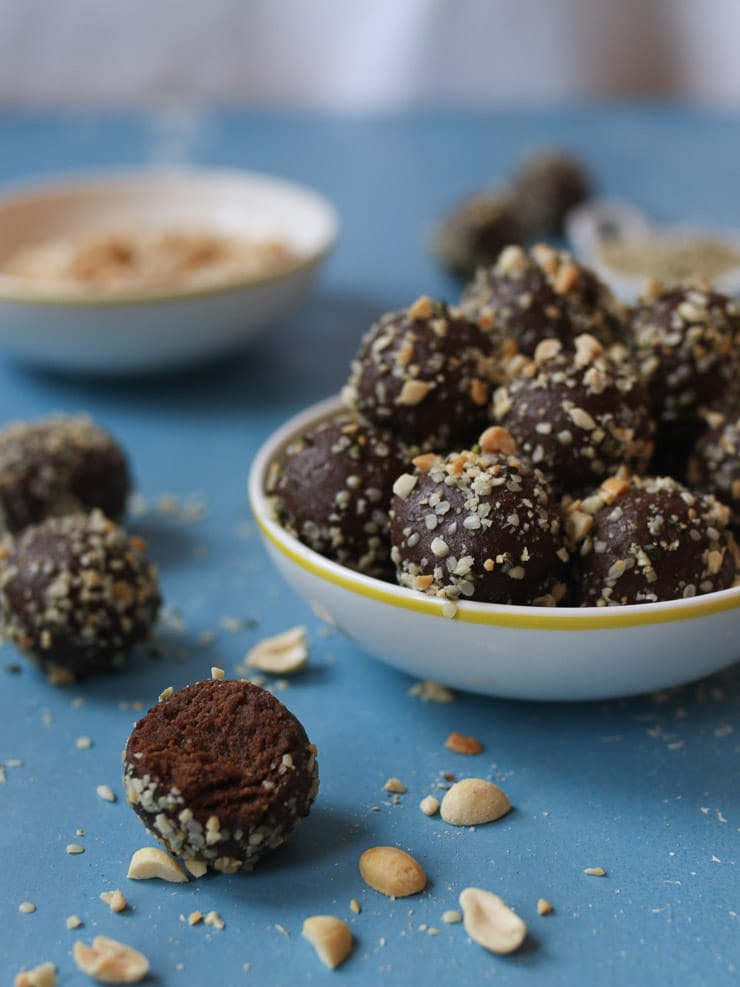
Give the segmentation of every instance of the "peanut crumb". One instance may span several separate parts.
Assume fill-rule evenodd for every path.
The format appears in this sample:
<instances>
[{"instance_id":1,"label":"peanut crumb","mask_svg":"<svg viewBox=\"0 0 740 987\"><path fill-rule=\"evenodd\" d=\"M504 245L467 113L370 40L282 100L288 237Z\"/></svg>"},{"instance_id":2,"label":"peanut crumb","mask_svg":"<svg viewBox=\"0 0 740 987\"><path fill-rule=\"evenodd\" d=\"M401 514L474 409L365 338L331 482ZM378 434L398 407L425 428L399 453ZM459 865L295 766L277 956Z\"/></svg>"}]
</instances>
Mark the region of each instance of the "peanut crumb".
<instances>
[{"instance_id":1,"label":"peanut crumb","mask_svg":"<svg viewBox=\"0 0 740 987\"><path fill-rule=\"evenodd\" d=\"M206 925L222 930L225 926L225 922L216 910L211 910L205 915L204 920Z\"/></svg>"},{"instance_id":2,"label":"peanut crumb","mask_svg":"<svg viewBox=\"0 0 740 987\"><path fill-rule=\"evenodd\" d=\"M118 913L124 911L129 904L120 889L114 889L116 890L100 893L99 898L106 903L113 912Z\"/></svg>"},{"instance_id":3,"label":"peanut crumb","mask_svg":"<svg viewBox=\"0 0 740 987\"><path fill-rule=\"evenodd\" d=\"M442 914L441 919L445 924L456 924L462 922L463 918L462 913L455 909L449 909Z\"/></svg>"},{"instance_id":4,"label":"peanut crumb","mask_svg":"<svg viewBox=\"0 0 740 987\"><path fill-rule=\"evenodd\" d=\"M97 785L96 791L97 795L103 800L109 802L116 802L116 795L108 785Z\"/></svg>"},{"instance_id":5,"label":"peanut crumb","mask_svg":"<svg viewBox=\"0 0 740 987\"><path fill-rule=\"evenodd\" d=\"M80 927L83 923L79 916L73 914L67 917L65 921L66 928L69 930L73 930Z\"/></svg>"},{"instance_id":6,"label":"peanut crumb","mask_svg":"<svg viewBox=\"0 0 740 987\"><path fill-rule=\"evenodd\" d=\"M537 910L539 915L542 916L550 914L554 911L552 904L547 900L543 898L539 898L537 902Z\"/></svg>"},{"instance_id":7,"label":"peanut crumb","mask_svg":"<svg viewBox=\"0 0 740 987\"><path fill-rule=\"evenodd\" d=\"M14 987L56 987L57 982L55 965L50 962L45 962L34 968L26 971L22 971L14 978Z\"/></svg>"},{"instance_id":8,"label":"peanut crumb","mask_svg":"<svg viewBox=\"0 0 740 987\"><path fill-rule=\"evenodd\" d=\"M198 910L194 910L188 917L188 924L193 927L203 921L204 917L202 912Z\"/></svg>"},{"instance_id":9,"label":"peanut crumb","mask_svg":"<svg viewBox=\"0 0 740 987\"><path fill-rule=\"evenodd\" d=\"M439 811L440 803L438 799L431 795L429 795L422 799L419 805L420 810L427 816L433 816Z\"/></svg>"},{"instance_id":10,"label":"peanut crumb","mask_svg":"<svg viewBox=\"0 0 740 987\"><path fill-rule=\"evenodd\" d=\"M78 844L68 844L65 849L65 852L70 855L79 855L84 853L85 849L82 845Z\"/></svg>"},{"instance_id":11,"label":"peanut crumb","mask_svg":"<svg viewBox=\"0 0 740 987\"><path fill-rule=\"evenodd\" d=\"M385 791L392 793L397 793L402 794L407 792L407 788L397 777L390 777L383 786Z\"/></svg>"},{"instance_id":12,"label":"peanut crumb","mask_svg":"<svg viewBox=\"0 0 740 987\"><path fill-rule=\"evenodd\" d=\"M93 742L91 738L86 736L81 736L77 738L75 744L77 749L82 750L90 749L93 745Z\"/></svg>"},{"instance_id":13,"label":"peanut crumb","mask_svg":"<svg viewBox=\"0 0 740 987\"><path fill-rule=\"evenodd\" d=\"M360 903L354 898L350 900L349 906L351 911L355 914L360 914L362 910Z\"/></svg>"},{"instance_id":14,"label":"peanut crumb","mask_svg":"<svg viewBox=\"0 0 740 987\"><path fill-rule=\"evenodd\" d=\"M36 905L29 901L22 901L18 907L18 911L23 914L30 914L36 912Z\"/></svg>"},{"instance_id":15,"label":"peanut crumb","mask_svg":"<svg viewBox=\"0 0 740 987\"><path fill-rule=\"evenodd\" d=\"M465 755L474 755L482 752L483 748L481 744L475 737L462 735L458 732L454 732L450 734L445 742L445 747L457 753Z\"/></svg>"},{"instance_id":16,"label":"peanut crumb","mask_svg":"<svg viewBox=\"0 0 740 987\"><path fill-rule=\"evenodd\" d=\"M584 869L584 874L591 876L602 877L606 876L606 871L601 867L589 867Z\"/></svg>"}]
</instances>

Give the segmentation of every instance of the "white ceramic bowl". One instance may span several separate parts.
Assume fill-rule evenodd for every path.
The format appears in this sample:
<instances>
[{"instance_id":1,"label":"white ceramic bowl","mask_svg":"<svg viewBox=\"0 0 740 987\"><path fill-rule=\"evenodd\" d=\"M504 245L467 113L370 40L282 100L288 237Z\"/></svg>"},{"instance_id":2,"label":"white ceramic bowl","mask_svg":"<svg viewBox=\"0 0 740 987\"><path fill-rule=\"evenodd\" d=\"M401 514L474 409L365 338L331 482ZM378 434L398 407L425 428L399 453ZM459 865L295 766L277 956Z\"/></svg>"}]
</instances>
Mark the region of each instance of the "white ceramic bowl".
<instances>
[{"instance_id":1,"label":"white ceramic bowl","mask_svg":"<svg viewBox=\"0 0 740 987\"><path fill-rule=\"evenodd\" d=\"M686 600L608 608L542 608L462 602L454 619L442 616L442 602L405 588L360 575L318 555L287 532L274 520L270 499L264 492L267 471L291 440L340 409L340 400L333 398L311 407L289 421L267 440L253 461L248 482L249 501L273 562L294 590L323 618L334 624L365 652L411 674L467 690L504 697L534 700L591 700L617 697L671 687L712 673L740 659L740 587Z\"/></svg>"},{"instance_id":2,"label":"white ceramic bowl","mask_svg":"<svg viewBox=\"0 0 740 987\"><path fill-rule=\"evenodd\" d=\"M0 274L0 347L23 361L61 370L107 373L145 372L184 365L228 351L259 333L298 307L311 287L321 262L333 247L338 231L338 216L327 201L309 189L275 177L235 170L152 170L139 172L86 175L7 190L0 197L0 263L20 248L46 240L112 230L144 228L151 231L202 229L228 235L283 239L296 255L296 262L274 274L203 287L192 286L172 291L142 291L110 296L38 291L24 279Z\"/></svg>"}]
</instances>

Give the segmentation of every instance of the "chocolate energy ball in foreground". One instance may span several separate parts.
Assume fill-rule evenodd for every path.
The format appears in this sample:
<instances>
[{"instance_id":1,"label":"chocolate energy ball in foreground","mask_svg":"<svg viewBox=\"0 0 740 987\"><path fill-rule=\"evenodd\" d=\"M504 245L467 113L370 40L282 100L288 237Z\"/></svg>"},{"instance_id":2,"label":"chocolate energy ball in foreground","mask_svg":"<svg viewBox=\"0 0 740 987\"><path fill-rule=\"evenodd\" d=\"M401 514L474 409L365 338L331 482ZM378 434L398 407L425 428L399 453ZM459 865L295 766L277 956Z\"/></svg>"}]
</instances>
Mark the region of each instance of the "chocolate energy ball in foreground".
<instances>
[{"instance_id":1,"label":"chocolate energy ball in foreground","mask_svg":"<svg viewBox=\"0 0 740 987\"><path fill-rule=\"evenodd\" d=\"M0 606L3 635L45 670L52 681L60 682L104 672L121 665L134 647L149 636L161 603L155 568L148 562L144 540L131 536L97 510L89 514L71 514L28 527L2 545L0 569Z\"/></svg>"},{"instance_id":2,"label":"chocolate energy ball in foreground","mask_svg":"<svg viewBox=\"0 0 740 987\"><path fill-rule=\"evenodd\" d=\"M49 517L98 508L115 521L123 514L130 489L130 477L124 453L112 437L85 416L68 417L59 415L31 423L13 422L0 431L0 530L14 532Z\"/></svg>"},{"instance_id":3,"label":"chocolate energy ball in foreground","mask_svg":"<svg viewBox=\"0 0 740 987\"><path fill-rule=\"evenodd\" d=\"M708 418L709 427L696 443L688 463L688 478L690 486L713 494L731 509L731 525L736 533L740 532L740 415L726 416L711 412Z\"/></svg>"},{"instance_id":4,"label":"chocolate energy ball in foreground","mask_svg":"<svg viewBox=\"0 0 740 987\"><path fill-rule=\"evenodd\" d=\"M428 448L448 449L459 443L467 444L487 420L487 406L496 372L493 342L490 336L455 310L422 295L409 309L386 314L374 325L364 339L359 354L352 364L350 379L344 393L345 402L370 421L393 432L404 442Z\"/></svg>"},{"instance_id":5,"label":"chocolate energy ball in foreground","mask_svg":"<svg viewBox=\"0 0 740 987\"><path fill-rule=\"evenodd\" d=\"M574 158L561 153L543 153L532 157L522 163L514 178L513 195L517 213L528 239L550 235L563 235L564 219L569 211L590 197L592 190L591 179L584 165Z\"/></svg>"},{"instance_id":6,"label":"chocolate energy ball in foreground","mask_svg":"<svg viewBox=\"0 0 740 987\"><path fill-rule=\"evenodd\" d=\"M149 831L174 854L226 873L249 869L264 853L286 842L301 818L307 815L319 789L316 751L296 717L267 691L245 681L209 680L190 685L161 700L135 725L124 752L124 783L127 799Z\"/></svg>"},{"instance_id":7,"label":"chocolate energy ball in foreground","mask_svg":"<svg viewBox=\"0 0 740 987\"><path fill-rule=\"evenodd\" d=\"M493 264L501 251L508 245L522 242L523 233L516 212L516 204L506 192L482 192L464 199L443 220L436 234L433 247L436 255L443 266L458 277L466 279L472 278L477 268Z\"/></svg>"},{"instance_id":8,"label":"chocolate energy ball in foreground","mask_svg":"<svg viewBox=\"0 0 740 987\"><path fill-rule=\"evenodd\" d=\"M514 442L505 430L494 426L481 435L481 451L454 453L445 457L429 454L416 457L414 473L402 474L396 482L391 507L392 556L400 584L454 601L464 597L479 602L514 604L552 605L564 596L563 573L568 554L564 547L559 512L551 497L550 487L538 469L513 454Z\"/></svg>"},{"instance_id":9,"label":"chocolate energy ball in foreground","mask_svg":"<svg viewBox=\"0 0 740 987\"><path fill-rule=\"evenodd\" d=\"M737 547L728 529L729 509L710 495L690 491L672 478L634 477L630 481L608 478L597 493L582 501L576 501L569 508L565 525L580 549L577 561L579 602L585 605L607 606L637 604L688 598L731 587L736 579L738 562Z\"/></svg>"},{"instance_id":10,"label":"chocolate energy ball in foreground","mask_svg":"<svg viewBox=\"0 0 740 987\"><path fill-rule=\"evenodd\" d=\"M518 376L496 392L494 399L494 417L514 436L518 451L537 465L554 488L573 493L598 485L605 476L615 473L622 465L639 474L647 467L653 447L653 425L647 396L632 364L610 357L594 337L585 334L576 338L574 351L564 350L558 340L545 340L536 348L534 361L521 366Z\"/></svg>"},{"instance_id":11,"label":"chocolate energy ball in foreground","mask_svg":"<svg viewBox=\"0 0 740 987\"><path fill-rule=\"evenodd\" d=\"M332 421L321 423L288 446L283 461L274 464L270 471L268 492L274 495L275 512L280 523L313 550L341 564L373 576L387 575L390 569L390 547L388 509L393 482L402 469L404 459L397 439L390 433L345 414Z\"/></svg>"},{"instance_id":12,"label":"chocolate energy ball in foreground","mask_svg":"<svg viewBox=\"0 0 740 987\"><path fill-rule=\"evenodd\" d=\"M697 422L702 408L717 408L721 406L740 368L737 345L740 335L740 310L735 302L724 295L699 287L662 289L658 283L652 283L648 294L640 301L633 314L632 324L635 350L639 368L649 389L658 423Z\"/></svg>"},{"instance_id":13,"label":"chocolate energy ball in foreground","mask_svg":"<svg viewBox=\"0 0 740 987\"><path fill-rule=\"evenodd\" d=\"M544 339L558 338L565 346L572 347L574 338L581 333L591 333L606 347L621 339L624 329L624 311L608 289L591 270L576 262L571 255L539 243L528 252L517 246L506 247L492 267L479 269L473 282L466 288L460 303L464 313L498 336L513 339L521 353L532 357L538 344Z\"/></svg>"}]
</instances>

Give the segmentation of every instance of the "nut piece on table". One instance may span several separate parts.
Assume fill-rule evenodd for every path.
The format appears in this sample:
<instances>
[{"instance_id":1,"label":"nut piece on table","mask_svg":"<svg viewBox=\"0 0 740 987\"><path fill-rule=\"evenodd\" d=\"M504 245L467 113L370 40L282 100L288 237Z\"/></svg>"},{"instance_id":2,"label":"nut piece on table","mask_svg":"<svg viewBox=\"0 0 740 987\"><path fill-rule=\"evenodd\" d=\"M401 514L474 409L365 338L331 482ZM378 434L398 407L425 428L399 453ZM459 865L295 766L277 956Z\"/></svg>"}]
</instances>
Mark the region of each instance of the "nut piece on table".
<instances>
[{"instance_id":1,"label":"nut piece on table","mask_svg":"<svg viewBox=\"0 0 740 987\"><path fill-rule=\"evenodd\" d=\"M188 878L179 862L164 851L155 847L143 847L136 851L132 856L127 875L128 879L139 880L146 880L156 878L173 883L186 883Z\"/></svg>"},{"instance_id":2,"label":"nut piece on table","mask_svg":"<svg viewBox=\"0 0 740 987\"><path fill-rule=\"evenodd\" d=\"M523 920L510 909L503 900L491 892L472 887L464 889L460 894L459 902L463 912L464 928L473 940L494 953L503 954L511 953L520 947L527 935L527 927Z\"/></svg>"},{"instance_id":3,"label":"nut piece on table","mask_svg":"<svg viewBox=\"0 0 740 987\"><path fill-rule=\"evenodd\" d=\"M342 963L349 955L352 949L352 935L346 923L340 919L329 915L315 915L306 919L303 924L302 935L314 948L319 958L327 967L334 969Z\"/></svg>"},{"instance_id":4,"label":"nut piece on table","mask_svg":"<svg viewBox=\"0 0 740 987\"><path fill-rule=\"evenodd\" d=\"M80 941L75 942L73 956L76 964L81 971L102 983L116 984L139 983L149 972L149 961L142 953L127 945L104 936L96 936L91 947Z\"/></svg>"},{"instance_id":5,"label":"nut piece on table","mask_svg":"<svg viewBox=\"0 0 740 987\"><path fill-rule=\"evenodd\" d=\"M440 811L445 822L458 826L471 826L493 822L508 813L511 807L509 799L499 787L486 780L478 778L468 778L455 783L445 795L442 801Z\"/></svg>"},{"instance_id":6,"label":"nut piece on table","mask_svg":"<svg viewBox=\"0 0 740 987\"><path fill-rule=\"evenodd\" d=\"M426 887L427 879L423 868L411 855L397 848L388 846L378 846L367 850L360 856L359 867L362 878L373 889L389 897L404 897L419 893Z\"/></svg>"},{"instance_id":7,"label":"nut piece on table","mask_svg":"<svg viewBox=\"0 0 740 987\"><path fill-rule=\"evenodd\" d=\"M273 637L264 639L248 652L245 660L247 665L268 673L278 675L288 675L296 673L305 667L308 661L308 651L306 645L306 627L298 626L284 632Z\"/></svg>"},{"instance_id":8,"label":"nut piece on table","mask_svg":"<svg viewBox=\"0 0 740 987\"><path fill-rule=\"evenodd\" d=\"M14 979L14 987L56 987L57 982L55 965L50 962L45 962L30 970L20 972Z\"/></svg>"}]
</instances>

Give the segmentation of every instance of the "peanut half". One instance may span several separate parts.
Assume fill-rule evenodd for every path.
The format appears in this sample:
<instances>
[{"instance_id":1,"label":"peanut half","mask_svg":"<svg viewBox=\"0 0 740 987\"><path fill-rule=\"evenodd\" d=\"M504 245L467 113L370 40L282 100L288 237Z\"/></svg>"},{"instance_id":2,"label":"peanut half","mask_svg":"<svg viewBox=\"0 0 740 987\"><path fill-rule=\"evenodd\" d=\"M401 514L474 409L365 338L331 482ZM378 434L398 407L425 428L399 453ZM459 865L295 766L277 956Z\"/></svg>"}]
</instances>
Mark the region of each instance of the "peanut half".
<instances>
[{"instance_id":1,"label":"peanut half","mask_svg":"<svg viewBox=\"0 0 740 987\"><path fill-rule=\"evenodd\" d=\"M154 847L143 847L136 851L132 856L127 875L128 879L139 880L145 880L157 878L173 883L184 883L188 881L187 876L179 862L162 850Z\"/></svg>"},{"instance_id":2,"label":"peanut half","mask_svg":"<svg viewBox=\"0 0 740 987\"><path fill-rule=\"evenodd\" d=\"M305 920L302 929L302 935L314 948L319 958L327 967L334 969L340 965L349 955L352 949L352 935L349 928L345 922L336 917L328 915L314 915Z\"/></svg>"},{"instance_id":3,"label":"peanut half","mask_svg":"<svg viewBox=\"0 0 740 987\"><path fill-rule=\"evenodd\" d=\"M20 972L14 979L14 987L56 987L57 982L56 973L56 969L53 963L46 962L30 970Z\"/></svg>"},{"instance_id":4,"label":"peanut half","mask_svg":"<svg viewBox=\"0 0 740 987\"><path fill-rule=\"evenodd\" d=\"M248 652L245 659L248 666L253 667L270 674L281 675L295 674L306 666L309 657L306 642L306 629L302 626L297 626L273 637L264 639Z\"/></svg>"},{"instance_id":5,"label":"peanut half","mask_svg":"<svg viewBox=\"0 0 740 987\"><path fill-rule=\"evenodd\" d=\"M95 936L91 947L80 941L75 942L73 954L75 963L82 972L103 983L118 984L137 983L144 979L149 971L149 962L143 954L129 946L104 936Z\"/></svg>"},{"instance_id":6,"label":"peanut half","mask_svg":"<svg viewBox=\"0 0 740 987\"><path fill-rule=\"evenodd\" d=\"M503 954L511 953L520 947L527 935L527 927L523 920L510 909L503 900L493 893L477 888L465 888L460 894L459 902L462 909L465 930L473 940L494 953Z\"/></svg>"},{"instance_id":7,"label":"peanut half","mask_svg":"<svg viewBox=\"0 0 740 987\"><path fill-rule=\"evenodd\" d=\"M508 813L511 807L509 799L499 787L488 781L478 778L468 778L455 783L445 795L442 801L440 811L445 822L458 826L469 826L493 822Z\"/></svg>"},{"instance_id":8,"label":"peanut half","mask_svg":"<svg viewBox=\"0 0 740 987\"><path fill-rule=\"evenodd\" d=\"M423 868L411 855L399 849L388 846L378 846L367 850L360 856L359 867L362 878L373 889L389 897L404 897L419 893L426 887L427 879Z\"/></svg>"}]
</instances>

